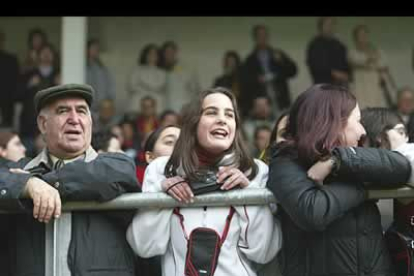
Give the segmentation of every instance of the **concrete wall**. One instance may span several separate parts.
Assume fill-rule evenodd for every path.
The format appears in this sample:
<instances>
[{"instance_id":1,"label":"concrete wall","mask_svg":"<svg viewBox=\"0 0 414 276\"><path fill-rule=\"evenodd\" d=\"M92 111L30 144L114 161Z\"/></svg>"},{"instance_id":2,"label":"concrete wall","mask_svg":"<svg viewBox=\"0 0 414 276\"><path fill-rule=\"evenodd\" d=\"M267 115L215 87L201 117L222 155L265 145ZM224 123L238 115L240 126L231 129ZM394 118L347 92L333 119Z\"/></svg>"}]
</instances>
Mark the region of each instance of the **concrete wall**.
<instances>
[{"instance_id":1,"label":"concrete wall","mask_svg":"<svg viewBox=\"0 0 414 276\"><path fill-rule=\"evenodd\" d=\"M145 44L151 42L160 44L166 40L171 39L177 41L181 49L181 60L190 67L196 67L201 79L202 86L207 87L211 85L214 78L222 72L221 61L223 53L227 50L232 49L238 51L244 58L251 50L253 45L250 34L251 28L254 24L263 23L269 26L271 34L271 44L284 50L296 61L299 67L299 74L291 82L291 91L294 97L310 85L310 77L305 62L305 49L308 42L316 33L316 17L88 17L89 36L99 37L103 41L104 50L102 56L103 60L115 75L117 86L117 106L120 110L126 101L124 88L127 74L135 64L140 51ZM354 26L361 23L365 23L370 27L372 40L382 47L388 56L390 67L399 85L414 85L411 63L414 38L412 31L414 24L414 17L339 17L337 27L339 38L349 46L353 46L351 34ZM2 17L0 21L0 28L4 29L8 36L7 48L20 55L25 54L27 31L32 26L39 26L45 29L48 33L52 42L59 47L61 22L59 18L51 17L24 17L20 18Z\"/></svg>"}]
</instances>

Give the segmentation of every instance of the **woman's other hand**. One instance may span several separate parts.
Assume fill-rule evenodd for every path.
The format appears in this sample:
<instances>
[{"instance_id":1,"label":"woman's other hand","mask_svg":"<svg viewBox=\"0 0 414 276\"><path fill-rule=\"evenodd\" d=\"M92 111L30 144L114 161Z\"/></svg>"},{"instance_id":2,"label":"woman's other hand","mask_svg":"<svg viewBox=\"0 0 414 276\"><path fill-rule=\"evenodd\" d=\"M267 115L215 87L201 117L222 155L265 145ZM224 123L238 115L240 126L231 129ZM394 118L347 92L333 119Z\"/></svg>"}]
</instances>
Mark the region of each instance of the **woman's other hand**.
<instances>
[{"instance_id":1,"label":"woman's other hand","mask_svg":"<svg viewBox=\"0 0 414 276\"><path fill-rule=\"evenodd\" d=\"M217 174L217 182L219 183L223 183L221 187L222 190L229 190L238 185L242 188L244 188L248 186L250 182L246 175L236 168L227 166L221 166Z\"/></svg>"},{"instance_id":2,"label":"woman's other hand","mask_svg":"<svg viewBox=\"0 0 414 276\"><path fill-rule=\"evenodd\" d=\"M175 176L175 177L168 178L163 180L161 184L162 186L163 191L165 192L177 200L177 201L182 202L188 203L193 202L193 198L194 196L191 189L189 185L183 178L179 176Z\"/></svg>"},{"instance_id":3,"label":"woman's other hand","mask_svg":"<svg viewBox=\"0 0 414 276\"><path fill-rule=\"evenodd\" d=\"M333 168L333 159L329 159L325 161L320 161L316 162L311 168L310 167L307 173L308 177L317 183L323 186L323 182L325 179L331 172Z\"/></svg>"}]
</instances>

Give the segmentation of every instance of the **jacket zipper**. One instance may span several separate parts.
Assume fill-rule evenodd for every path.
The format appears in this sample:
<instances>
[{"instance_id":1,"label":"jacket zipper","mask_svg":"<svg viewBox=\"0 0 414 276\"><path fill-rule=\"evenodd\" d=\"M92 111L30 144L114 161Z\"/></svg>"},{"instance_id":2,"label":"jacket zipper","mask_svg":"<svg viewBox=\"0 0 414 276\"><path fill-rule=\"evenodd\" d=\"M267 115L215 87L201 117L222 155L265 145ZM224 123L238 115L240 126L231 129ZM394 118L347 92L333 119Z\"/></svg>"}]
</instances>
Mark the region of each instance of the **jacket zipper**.
<instances>
[{"instance_id":1,"label":"jacket zipper","mask_svg":"<svg viewBox=\"0 0 414 276\"><path fill-rule=\"evenodd\" d=\"M204 209L203 214L202 223L203 227L207 227L206 225L207 211L207 206L204 206L203 209Z\"/></svg>"}]
</instances>

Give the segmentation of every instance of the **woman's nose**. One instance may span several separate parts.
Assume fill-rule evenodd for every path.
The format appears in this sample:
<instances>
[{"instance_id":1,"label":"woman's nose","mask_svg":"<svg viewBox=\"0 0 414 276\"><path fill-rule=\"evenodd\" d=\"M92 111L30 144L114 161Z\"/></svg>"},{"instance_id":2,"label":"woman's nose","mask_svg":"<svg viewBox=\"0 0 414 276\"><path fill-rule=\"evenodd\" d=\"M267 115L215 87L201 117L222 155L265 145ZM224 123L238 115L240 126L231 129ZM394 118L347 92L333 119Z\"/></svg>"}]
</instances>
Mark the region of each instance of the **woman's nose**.
<instances>
[{"instance_id":1,"label":"woman's nose","mask_svg":"<svg viewBox=\"0 0 414 276\"><path fill-rule=\"evenodd\" d=\"M218 114L217 119L218 122L222 124L225 124L226 122L225 115L223 114Z\"/></svg>"},{"instance_id":2,"label":"woman's nose","mask_svg":"<svg viewBox=\"0 0 414 276\"><path fill-rule=\"evenodd\" d=\"M361 136L365 136L366 135L366 131L364 127L361 125Z\"/></svg>"}]
</instances>

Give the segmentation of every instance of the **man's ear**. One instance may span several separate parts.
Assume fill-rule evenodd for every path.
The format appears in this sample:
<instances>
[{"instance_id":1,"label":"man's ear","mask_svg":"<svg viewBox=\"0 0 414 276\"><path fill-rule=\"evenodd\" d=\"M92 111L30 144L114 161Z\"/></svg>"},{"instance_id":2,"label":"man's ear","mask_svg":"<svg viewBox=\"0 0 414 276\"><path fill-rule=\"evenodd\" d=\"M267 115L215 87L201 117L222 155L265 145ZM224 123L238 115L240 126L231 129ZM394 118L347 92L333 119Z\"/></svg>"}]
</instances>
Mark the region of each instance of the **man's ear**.
<instances>
[{"instance_id":1,"label":"man's ear","mask_svg":"<svg viewBox=\"0 0 414 276\"><path fill-rule=\"evenodd\" d=\"M148 164L152 162L155 158L154 154L152 152L148 151L146 151L145 154L145 159Z\"/></svg>"},{"instance_id":2,"label":"man's ear","mask_svg":"<svg viewBox=\"0 0 414 276\"><path fill-rule=\"evenodd\" d=\"M39 129L41 133L41 134L45 134L46 132L46 127L47 119L45 115L41 114L39 114L37 118L37 124Z\"/></svg>"},{"instance_id":3,"label":"man's ear","mask_svg":"<svg viewBox=\"0 0 414 276\"><path fill-rule=\"evenodd\" d=\"M6 149L0 146L0 157L5 157L6 153L5 150Z\"/></svg>"}]
</instances>

